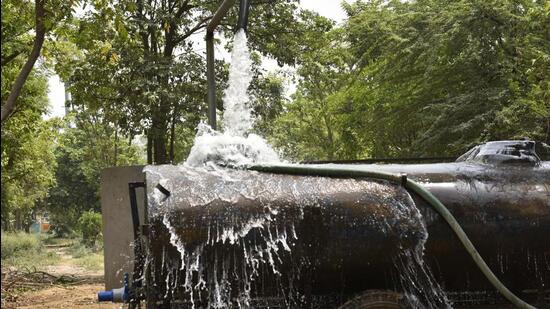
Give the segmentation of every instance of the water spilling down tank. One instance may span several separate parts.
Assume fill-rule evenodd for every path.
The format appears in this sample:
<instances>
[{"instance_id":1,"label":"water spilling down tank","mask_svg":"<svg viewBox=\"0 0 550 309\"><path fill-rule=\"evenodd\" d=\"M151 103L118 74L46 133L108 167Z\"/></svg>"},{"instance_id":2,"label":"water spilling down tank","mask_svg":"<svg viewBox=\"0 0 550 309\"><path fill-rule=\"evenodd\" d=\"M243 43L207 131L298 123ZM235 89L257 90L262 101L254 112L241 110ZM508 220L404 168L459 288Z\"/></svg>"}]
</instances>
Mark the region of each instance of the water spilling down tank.
<instances>
[{"instance_id":1,"label":"water spilling down tank","mask_svg":"<svg viewBox=\"0 0 550 309\"><path fill-rule=\"evenodd\" d=\"M456 305L472 305L502 301L468 255L444 221L417 196L412 195L399 185L382 180L285 175L221 168L209 171L181 166L149 166L145 169L147 220L143 233L145 241L144 278L143 283L148 304L172 307L226 307L230 305L261 307L319 307L334 308L359 295L368 295L369 291L396 291L399 301L437 307L446 306L445 296L438 292L440 286ZM452 163L418 164L353 164L349 168L402 173L423 184L449 208L493 271L512 291L539 305L549 304L548 286L550 279L550 162L542 161L535 152L535 143L528 141L500 141L477 146Z\"/></svg>"}]
</instances>

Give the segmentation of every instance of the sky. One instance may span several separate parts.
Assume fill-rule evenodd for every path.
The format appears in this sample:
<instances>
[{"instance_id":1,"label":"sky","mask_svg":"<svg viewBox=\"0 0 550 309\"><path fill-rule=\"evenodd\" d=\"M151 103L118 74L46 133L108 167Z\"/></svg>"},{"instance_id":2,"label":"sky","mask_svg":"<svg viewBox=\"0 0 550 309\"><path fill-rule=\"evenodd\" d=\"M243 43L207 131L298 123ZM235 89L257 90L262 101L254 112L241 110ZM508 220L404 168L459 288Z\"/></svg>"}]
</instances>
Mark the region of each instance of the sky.
<instances>
[{"instance_id":1,"label":"sky","mask_svg":"<svg viewBox=\"0 0 550 309\"><path fill-rule=\"evenodd\" d=\"M339 24L346 17L343 9L342 9L340 0L301 0L300 5L302 8L314 11L321 15L334 20ZM59 77L54 74L48 79L48 87L49 89L48 96L50 103L50 113L44 118L61 117L65 115L64 102L64 86ZM271 70L276 68L276 64L274 60L266 60L264 63L264 69ZM223 46L217 46L216 51L222 58L227 58L229 54L225 51L220 50ZM350 0L345 1L351 2Z\"/></svg>"}]
</instances>

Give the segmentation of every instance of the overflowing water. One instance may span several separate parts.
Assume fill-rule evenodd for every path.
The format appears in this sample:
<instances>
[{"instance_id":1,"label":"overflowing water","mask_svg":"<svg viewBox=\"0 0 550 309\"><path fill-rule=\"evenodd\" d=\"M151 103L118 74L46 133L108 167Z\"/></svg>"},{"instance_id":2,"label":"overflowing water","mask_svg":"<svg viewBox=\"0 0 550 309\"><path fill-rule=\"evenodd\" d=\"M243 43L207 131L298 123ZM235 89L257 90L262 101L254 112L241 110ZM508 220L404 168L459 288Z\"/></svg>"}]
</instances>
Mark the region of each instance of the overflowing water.
<instances>
[{"instance_id":1,"label":"overflowing water","mask_svg":"<svg viewBox=\"0 0 550 309\"><path fill-rule=\"evenodd\" d=\"M150 218L164 228L153 232L159 235L167 234L166 243L152 242L149 255L156 254L157 262L151 259L147 265L154 277L152 284L163 293L156 298L182 302L192 308L256 307L258 299L280 299L275 306L300 307L313 303L308 291L317 268L335 267L345 272L347 259L381 255L369 250L370 239L388 238L392 241L382 259L394 265L395 289L403 292L412 307L431 308L449 307L449 301L423 262L423 250L428 235L422 216L407 192L401 187L386 182L351 179L333 179L321 177L296 177L266 174L230 169L221 166L244 166L253 164L280 162L279 157L263 138L250 132L253 124L247 91L252 78L251 65L245 32L241 30L235 34L228 85L224 97L223 131L217 132L205 124L200 124L194 145L186 162L178 167L146 167ZM345 286L345 282L332 279L335 287ZM340 299L333 304L341 304L344 299ZM352 199L342 203L341 198ZM335 260L327 263L329 256Z\"/></svg>"}]
</instances>

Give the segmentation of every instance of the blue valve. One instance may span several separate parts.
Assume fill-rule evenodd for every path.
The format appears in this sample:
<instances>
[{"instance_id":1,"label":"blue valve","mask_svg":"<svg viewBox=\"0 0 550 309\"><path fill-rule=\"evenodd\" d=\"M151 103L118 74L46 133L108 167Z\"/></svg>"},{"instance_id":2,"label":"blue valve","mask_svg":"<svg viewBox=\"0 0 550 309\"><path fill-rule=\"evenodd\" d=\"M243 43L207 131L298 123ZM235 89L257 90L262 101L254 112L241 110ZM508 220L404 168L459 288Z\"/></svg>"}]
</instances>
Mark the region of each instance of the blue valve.
<instances>
[{"instance_id":1,"label":"blue valve","mask_svg":"<svg viewBox=\"0 0 550 309\"><path fill-rule=\"evenodd\" d=\"M124 276L124 286L120 288L104 291L102 291L98 292L98 301L101 302L127 302L129 297L128 293L129 289L129 277L127 273L125 273Z\"/></svg>"},{"instance_id":2,"label":"blue valve","mask_svg":"<svg viewBox=\"0 0 550 309\"><path fill-rule=\"evenodd\" d=\"M112 302L114 299L114 295L113 290L109 290L107 291L102 291L98 292L98 301L101 302Z\"/></svg>"}]
</instances>

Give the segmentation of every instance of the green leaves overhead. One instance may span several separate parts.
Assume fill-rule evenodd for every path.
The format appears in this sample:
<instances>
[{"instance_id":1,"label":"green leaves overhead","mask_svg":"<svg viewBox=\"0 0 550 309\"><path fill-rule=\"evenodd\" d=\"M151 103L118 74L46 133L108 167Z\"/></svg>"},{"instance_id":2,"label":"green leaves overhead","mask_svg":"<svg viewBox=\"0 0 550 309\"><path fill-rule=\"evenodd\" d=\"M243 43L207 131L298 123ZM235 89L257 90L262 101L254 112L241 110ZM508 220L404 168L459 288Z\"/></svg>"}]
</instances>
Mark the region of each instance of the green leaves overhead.
<instances>
[{"instance_id":1,"label":"green leaves overhead","mask_svg":"<svg viewBox=\"0 0 550 309\"><path fill-rule=\"evenodd\" d=\"M303 65L298 71L301 79L293 105L304 107L300 112L314 118L310 121L317 129L296 121L294 128L306 127L303 138L306 142L312 130L322 132L323 145L331 145L327 128L320 130L326 118L335 119L331 130L336 138L336 144L319 152L319 158L342 158L445 155L456 156L474 144L488 140L528 137L550 142L549 64L550 54L550 8L546 1L456 1L424 0L420 1L369 1L343 5L349 17L333 44L346 47L334 54L349 56L343 61L338 56L323 62L323 55L335 50L333 45L322 46L312 58L306 54L302 57ZM294 123L291 108L281 119L282 123ZM306 152L296 154L296 158L310 158ZM332 72L328 67L338 68Z\"/></svg>"}]
</instances>

